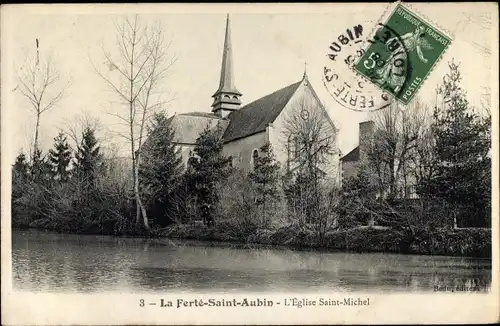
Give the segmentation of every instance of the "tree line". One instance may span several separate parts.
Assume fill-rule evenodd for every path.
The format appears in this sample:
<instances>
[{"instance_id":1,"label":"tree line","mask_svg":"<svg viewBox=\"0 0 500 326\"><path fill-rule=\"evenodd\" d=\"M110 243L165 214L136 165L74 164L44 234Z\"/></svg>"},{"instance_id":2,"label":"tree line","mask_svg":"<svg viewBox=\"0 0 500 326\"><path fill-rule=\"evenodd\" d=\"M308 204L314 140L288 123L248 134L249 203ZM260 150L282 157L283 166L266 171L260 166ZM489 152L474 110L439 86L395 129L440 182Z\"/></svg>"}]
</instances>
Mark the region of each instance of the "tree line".
<instances>
[{"instance_id":1,"label":"tree line","mask_svg":"<svg viewBox=\"0 0 500 326\"><path fill-rule=\"evenodd\" d=\"M61 132L54 140L54 147L44 156L38 148L31 161L27 162L25 154L19 154L13 167L13 192L14 214L18 225L55 223L58 227L67 222L66 228L101 229L111 233L148 231L151 224L156 230L173 223L189 224L199 220L209 227L217 223L226 223L246 237L257 230L269 230L286 224L312 232L320 239L333 230L374 224L414 232L420 228L488 227L490 222L491 191L490 118L472 112L460 84L459 66L450 62L450 70L443 82L444 105L434 107L430 121L422 111L423 105L417 102L413 108L395 113L397 108L386 110L377 118L366 161L360 167L356 177L344 181L341 189L320 170L335 144L319 134L330 134L329 130L316 127L323 119L321 115L305 120L290 114L286 124L290 134L298 135L294 144L301 154L294 157L297 168L284 175L270 144L264 144L254 158L252 171L245 173L231 166L231 159L223 155L222 128L208 128L199 136L187 166L182 161L180 150L174 143L175 131L166 112L156 112L145 129L146 140L142 146L138 174L138 191L148 217L145 224L131 216L137 206L135 185L130 186L130 175L117 167L117 159L102 153L93 128L88 124L82 127L81 140L74 151L68 143L67 136ZM414 192L408 191L408 184L412 184Z\"/></svg>"},{"instance_id":2,"label":"tree line","mask_svg":"<svg viewBox=\"0 0 500 326\"><path fill-rule=\"evenodd\" d=\"M414 228L441 227L491 227L491 115L478 113L467 100L466 92L460 86L461 79L459 65L452 61L449 65L449 70L437 91L441 101L431 108L417 99L405 110L400 110L398 105L393 105L376 116L373 138L368 147L367 160L361 165L359 175L343 184L344 192L347 196L346 209L350 216L357 216L361 223L377 222L382 225L396 225L410 229ZM362 198L356 193L364 193ZM356 219L350 219L355 223Z\"/></svg>"},{"instance_id":3,"label":"tree line","mask_svg":"<svg viewBox=\"0 0 500 326\"><path fill-rule=\"evenodd\" d=\"M58 88L52 67L40 69L38 56L28 74L19 74L20 87L32 91L21 93L34 109L37 117L33 150L29 153L19 153L13 166L12 211L13 225L49 228L62 231L113 234L158 234L179 225L194 230L210 230L224 233L227 239L247 240L275 235L284 239L309 237L320 243L327 243L331 233L370 225L397 230L416 240L419 233L436 229L464 227L489 227L491 219L491 117L478 114L468 102L465 91L460 87L460 67L452 61L439 89L440 103L431 108L416 100L406 111L393 104L377 116L366 160L360 163L357 176L343 181L341 188L323 171L333 154L337 156L335 132L328 123L324 114L312 108L310 103L300 103L286 119L282 140L288 153L287 166L280 166L269 143L262 146L253 158L253 169L247 173L233 167L230 158L223 154L222 128L207 128L199 135L187 166L183 162L179 150L174 143L175 130L166 109L168 102L161 95L168 70L176 60L169 55L170 43L165 42L161 27L144 25L137 16L115 24L119 50L116 54L103 49L104 67L94 66L95 72L120 101L118 106L108 108L107 113L117 118L124 127L114 132L127 143L128 155L124 161L102 146L97 125L89 119L80 121L79 131L61 132L54 140L53 148L44 154L38 145L39 127L42 115L62 98L66 86Z\"/></svg>"}]
</instances>

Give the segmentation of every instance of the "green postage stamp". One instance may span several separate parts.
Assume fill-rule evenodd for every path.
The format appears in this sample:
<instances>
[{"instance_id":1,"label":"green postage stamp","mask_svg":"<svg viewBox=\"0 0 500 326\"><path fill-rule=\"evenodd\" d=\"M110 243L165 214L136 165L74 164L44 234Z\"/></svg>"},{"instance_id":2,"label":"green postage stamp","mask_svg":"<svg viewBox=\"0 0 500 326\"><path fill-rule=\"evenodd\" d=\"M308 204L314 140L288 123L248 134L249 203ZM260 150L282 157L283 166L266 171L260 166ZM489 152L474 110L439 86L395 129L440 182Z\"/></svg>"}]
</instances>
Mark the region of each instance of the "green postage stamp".
<instances>
[{"instance_id":1,"label":"green postage stamp","mask_svg":"<svg viewBox=\"0 0 500 326\"><path fill-rule=\"evenodd\" d=\"M386 92L391 94L400 102L405 105L409 104L429 73L450 44L451 39L435 27L430 24L403 5L398 3L385 23L379 23L375 32L368 40L369 44L364 54L354 65L355 71Z\"/></svg>"}]
</instances>

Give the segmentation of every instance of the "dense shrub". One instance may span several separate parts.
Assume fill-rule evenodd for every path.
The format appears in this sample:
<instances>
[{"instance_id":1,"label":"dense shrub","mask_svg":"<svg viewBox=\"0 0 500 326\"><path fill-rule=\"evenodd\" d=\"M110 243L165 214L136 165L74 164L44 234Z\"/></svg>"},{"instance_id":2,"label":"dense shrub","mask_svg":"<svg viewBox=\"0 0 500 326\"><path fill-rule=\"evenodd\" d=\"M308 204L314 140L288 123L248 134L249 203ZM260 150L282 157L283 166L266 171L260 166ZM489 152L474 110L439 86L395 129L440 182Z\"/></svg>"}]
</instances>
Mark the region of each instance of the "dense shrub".
<instances>
[{"instance_id":1,"label":"dense shrub","mask_svg":"<svg viewBox=\"0 0 500 326\"><path fill-rule=\"evenodd\" d=\"M231 225L209 228L201 224L175 225L163 230L160 236L182 239L218 241L231 241L255 243L264 245L287 246L295 248L314 248L332 251L367 252L383 252L409 254L486 257L491 257L491 229L457 229L453 230L443 229L428 231L423 230L419 231L417 237L410 239L402 232L388 228L376 227L358 227L353 229L333 231L326 234L325 240L321 245L317 240L313 231L301 229L295 226L286 226L273 230L261 229L245 239L230 236L227 230L231 230Z\"/></svg>"},{"instance_id":2,"label":"dense shrub","mask_svg":"<svg viewBox=\"0 0 500 326\"><path fill-rule=\"evenodd\" d=\"M440 230L436 230L432 232L424 233L422 232L419 237L413 244L411 252L412 253L435 255L462 256L491 257L491 230L478 228L466 228L464 229Z\"/></svg>"}]
</instances>

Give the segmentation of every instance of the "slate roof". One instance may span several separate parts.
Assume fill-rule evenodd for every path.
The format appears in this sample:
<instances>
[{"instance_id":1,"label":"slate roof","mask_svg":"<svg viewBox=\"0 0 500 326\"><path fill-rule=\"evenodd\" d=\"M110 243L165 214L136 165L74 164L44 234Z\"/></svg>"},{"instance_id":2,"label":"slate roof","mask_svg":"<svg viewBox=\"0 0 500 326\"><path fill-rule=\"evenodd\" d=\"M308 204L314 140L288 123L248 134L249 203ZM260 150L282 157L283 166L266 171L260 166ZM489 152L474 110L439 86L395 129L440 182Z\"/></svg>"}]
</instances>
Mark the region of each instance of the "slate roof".
<instances>
[{"instance_id":1,"label":"slate roof","mask_svg":"<svg viewBox=\"0 0 500 326\"><path fill-rule=\"evenodd\" d=\"M225 143L260 132L265 131L266 127L276 119L282 111L300 85L302 81L298 82L276 91L257 100L246 105L238 110L231 113L228 117L230 122L223 136Z\"/></svg>"},{"instance_id":2,"label":"slate roof","mask_svg":"<svg viewBox=\"0 0 500 326\"><path fill-rule=\"evenodd\" d=\"M341 161L346 162L352 162L359 161L359 146L357 146L351 151L347 154L341 158Z\"/></svg>"},{"instance_id":3,"label":"slate roof","mask_svg":"<svg viewBox=\"0 0 500 326\"><path fill-rule=\"evenodd\" d=\"M197 139L209 124L211 128L216 128L219 124L223 131L229 122L226 120L219 117L212 113L196 112L177 114L169 119L175 131L175 135L174 142L182 144L195 144Z\"/></svg>"}]
</instances>

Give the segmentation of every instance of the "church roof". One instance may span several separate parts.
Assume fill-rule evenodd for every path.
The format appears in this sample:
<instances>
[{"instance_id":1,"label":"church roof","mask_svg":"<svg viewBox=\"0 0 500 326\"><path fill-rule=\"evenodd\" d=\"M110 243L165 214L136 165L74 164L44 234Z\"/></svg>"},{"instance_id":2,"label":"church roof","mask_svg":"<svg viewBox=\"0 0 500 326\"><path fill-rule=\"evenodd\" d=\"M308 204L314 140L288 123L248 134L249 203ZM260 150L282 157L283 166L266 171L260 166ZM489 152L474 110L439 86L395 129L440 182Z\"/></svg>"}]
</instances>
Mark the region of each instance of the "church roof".
<instances>
[{"instance_id":1,"label":"church roof","mask_svg":"<svg viewBox=\"0 0 500 326\"><path fill-rule=\"evenodd\" d=\"M347 154L341 158L341 161L346 162L354 162L359 160L359 146L357 146Z\"/></svg>"},{"instance_id":2,"label":"church roof","mask_svg":"<svg viewBox=\"0 0 500 326\"><path fill-rule=\"evenodd\" d=\"M205 112L190 112L186 113L182 113L178 115L185 116L202 117L219 119L223 119L222 118L218 116L213 113Z\"/></svg>"},{"instance_id":3,"label":"church roof","mask_svg":"<svg viewBox=\"0 0 500 326\"><path fill-rule=\"evenodd\" d=\"M175 135L174 142L181 144L195 144L198 137L205 129L208 125L212 129L216 128L218 125L224 130L228 123L228 121L219 117L212 113L198 112L192 112L188 113L178 114L169 119L175 131Z\"/></svg>"},{"instance_id":4,"label":"church roof","mask_svg":"<svg viewBox=\"0 0 500 326\"><path fill-rule=\"evenodd\" d=\"M228 117L230 122L223 136L225 142L227 142L251 135L260 132L265 131L267 126L271 123L278 117L300 85L302 81L298 82L283 88L272 93L246 105L240 109L231 113Z\"/></svg>"}]
</instances>

